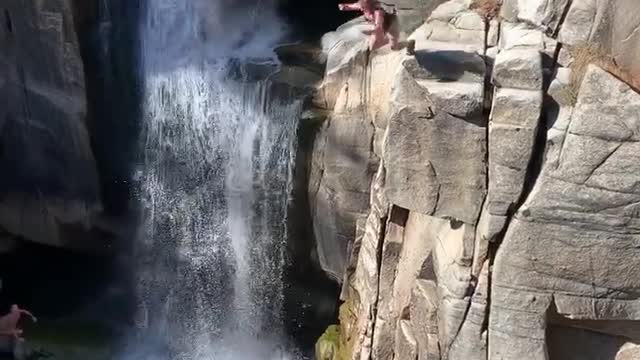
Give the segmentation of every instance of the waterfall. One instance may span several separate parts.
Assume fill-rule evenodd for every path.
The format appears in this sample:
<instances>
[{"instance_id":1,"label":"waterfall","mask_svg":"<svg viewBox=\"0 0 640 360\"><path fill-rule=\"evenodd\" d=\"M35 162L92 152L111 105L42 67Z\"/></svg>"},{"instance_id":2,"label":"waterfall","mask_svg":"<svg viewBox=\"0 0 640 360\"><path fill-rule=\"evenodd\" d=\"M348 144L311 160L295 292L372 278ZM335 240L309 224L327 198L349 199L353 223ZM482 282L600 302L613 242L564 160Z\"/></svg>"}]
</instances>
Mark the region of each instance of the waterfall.
<instances>
[{"instance_id":1,"label":"waterfall","mask_svg":"<svg viewBox=\"0 0 640 360\"><path fill-rule=\"evenodd\" d=\"M292 180L292 167L300 102L271 97L268 80L253 80L247 62L260 69L275 67L271 48L283 34L272 3L268 1L192 0L146 0L141 26L142 53L141 58L144 86L142 158L138 174L145 221L136 243L138 311L135 359L230 359L281 359L286 357L282 318L287 210Z\"/></svg>"}]
</instances>

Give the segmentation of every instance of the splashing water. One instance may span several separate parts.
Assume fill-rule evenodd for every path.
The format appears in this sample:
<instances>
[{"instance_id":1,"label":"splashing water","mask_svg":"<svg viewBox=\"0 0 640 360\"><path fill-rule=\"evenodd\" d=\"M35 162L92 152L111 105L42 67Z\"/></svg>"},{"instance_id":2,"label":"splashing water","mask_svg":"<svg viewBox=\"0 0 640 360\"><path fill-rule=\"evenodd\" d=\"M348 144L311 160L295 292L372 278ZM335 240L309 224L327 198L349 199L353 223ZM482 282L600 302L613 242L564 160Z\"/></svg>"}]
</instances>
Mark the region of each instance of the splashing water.
<instances>
[{"instance_id":1,"label":"splashing water","mask_svg":"<svg viewBox=\"0 0 640 360\"><path fill-rule=\"evenodd\" d=\"M296 125L300 109L299 102L284 102L271 96L268 81L250 81L247 76L234 76L247 60L270 62L273 45L283 34L270 1L193 0L147 0L141 28L143 76L145 80L143 114L144 129L143 158L140 170L141 198L146 212L144 230L137 241L138 333L128 359L243 360L296 358L285 351L282 317L287 205L290 192Z\"/></svg>"}]
</instances>

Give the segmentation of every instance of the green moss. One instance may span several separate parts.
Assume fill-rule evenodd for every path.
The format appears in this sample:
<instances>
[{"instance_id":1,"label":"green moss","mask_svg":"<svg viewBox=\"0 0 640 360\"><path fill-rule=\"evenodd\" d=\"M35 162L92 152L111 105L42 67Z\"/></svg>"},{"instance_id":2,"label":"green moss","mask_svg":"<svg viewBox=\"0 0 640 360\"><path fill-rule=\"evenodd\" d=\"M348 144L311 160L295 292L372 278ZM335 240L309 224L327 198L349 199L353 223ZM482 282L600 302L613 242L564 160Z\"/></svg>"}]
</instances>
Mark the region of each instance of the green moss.
<instances>
[{"instance_id":1,"label":"green moss","mask_svg":"<svg viewBox=\"0 0 640 360\"><path fill-rule=\"evenodd\" d=\"M31 341L54 343L62 345L75 345L79 344L89 347L93 347L108 346L111 342L113 335L107 328L97 323L86 322L42 323L38 322L28 328L25 332L26 337Z\"/></svg>"},{"instance_id":2,"label":"green moss","mask_svg":"<svg viewBox=\"0 0 640 360\"><path fill-rule=\"evenodd\" d=\"M52 355L52 359L77 360L84 360L88 359L97 360L106 360L111 357L113 349L112 347L115 342L115 335L107 328L99 323L71 321L67 321L61 322L49 322L45 321L30 325L25 329L24 334L26 341L27 348L33 351L43 351Z\"/></svg>"},{"instance_id":3,"label":"green moss","mask_svg":"<svg viewBox=\"0 0 640 360\"><path fill-rule=\"evenodd\" d=\"M351 334L354 328L356 319L353 310L352 301L346 301L340 306L339 313L340 325L330 325L316 343L316 360L348 360L352 358L354 343L357 337Z\"/></svg>"},{"instance_id":4,"label":"green moss","mask_svg":"<svg viewBox=\"0 0 640 360\"><path fill-rule=\"evenodd\" d=\"M342 353L340 343L340 333L338 325L330 325L323 334L318 340L315 347L316 353L316 360L341 360L345 359Z\"/></svg>"},{"instance_id":5,"label":"green moss","mask_svg":"<svg viewBox=\"0 0 640 360\"><path fill-rule=\"evenodd\" d=\"M339 344L340 338L340 334L338 325L332 325L327 328L327 329L321 337L319 341L323 341L336 344Z\"/></svg>"}]
</instances>

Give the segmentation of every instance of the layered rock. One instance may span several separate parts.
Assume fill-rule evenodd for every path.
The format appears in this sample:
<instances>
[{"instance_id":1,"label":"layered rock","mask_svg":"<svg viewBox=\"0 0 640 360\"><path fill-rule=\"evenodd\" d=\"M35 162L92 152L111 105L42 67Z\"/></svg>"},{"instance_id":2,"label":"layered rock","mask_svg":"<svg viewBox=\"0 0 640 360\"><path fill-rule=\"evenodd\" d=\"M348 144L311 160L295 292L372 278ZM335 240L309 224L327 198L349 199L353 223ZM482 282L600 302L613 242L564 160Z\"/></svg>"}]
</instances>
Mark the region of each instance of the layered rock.
<instances>
[{"instance_id":1,"label":"layered rock","mask_svg":"<svg viewBox=\"0 0 640 360\"><path fill-rule=\"evenodd\" d=\"M608 16L621 10L598 1L504 1L500 23L469 11L470 1L451 0L436 8L427 21L409 37L416 41L416 56L392 55L385 49L372 53L366 63L371 86L366 91L387 97L365 105L365 112L373 115L373 151L380 163L370 191L369 216L353 225L351 253L344 277L340 323L340 354L351 359L458 359L462 360L535 359L624 359L636 357L640 326L637 316L639 262L636 253L636 186L638 182L636 137L639 96L628 84L599 68L591 65L578 92L571 69L562 67L562 49L574 45L557 34L569 33L576 6L600 6ZM630 27L629 39L636 35L630 23L611 25L608 29ZM371 72L371 65L382 62L387 65ZM614 54L620 60L633 47ZM361 76L359 70L351 69L348 76ZM374 85L390 85L391 92Z\"/></svg>"},{"instance_id":2,"label":"layered rock","mask_svg":"<svg viewBox=\"0 0 640 360\"><path fill-rule=\"evenodd\" d=\"M636 261L638 180L634 169L638 152L634 138L640 119L637 115L640 95L603 70L593 66L588 70L559 151L550 154L532 192L511 223L496 257L493 278L490 326L489 330L490 358L505 359L527 356L532 359L547 359L545 334L549 311L556 312L562 317L574 320L638 321L637 277L632 275L640 273L640 264ZM613 334L637 340L637 323L630 323ZM605 333L612 331L594 322L583 325Z\"/></svg>"},{"instance_id":3,"label":"layered rock","mask_svg":"<svg viewBox=\"0 0 640 360\"><path fill-rule=\"evenodd\" d=\"M458 5L456 15L449 18L452 23L459 24L459 18L477 19L477 30L461 29L467 42L450 44L433 32L426 34L427 26L441 26L442 18L437 18L418 29L412 37L416 42L416 57L384 50L372 56L367 64L370 86L363 90L385 97L367 105L366 112L371 114L376 134L384 133L382 141L375 140L374 153L380 156L379 169L371 191L372 207L365 224L362 238L358 238L353 246L352 259L346 278L344 296L350 315L342 318L344 343L348 345L352 358L376 358L383 359L420 354L439 357L441 352L445 354L456 340L472 296L471 288L475 230L486 190L486 118L482 115L485 83L485 64L480 54L484 52L484 21L469 9L465 15ZM421 304L431 303L431 310L423 314ZM328 65L326 83L335 78ZM348 75L358 81L359 73L352 69ZM335 100L333 120L342 102ZM414 349L407 349L397 342L414 344ZM357 87L346 81L349 91ZM431 339L424 341L424 333ZM329 52L329 65L333 56ZM472 36L471 31L481 32Z\"/></svg>"},{"instance_id":4,"label":"layered rock","mask_svg":"<svg viewBox=\"0 0 640 360\"><path fill-rule=\"evenodd\" d=\"M0 9L3 13L0 31L0 95L7 104L0 109L0 165L3 175L0 181L0 229L25 239L51 245L92 248L97 244L87 244L97 236L89 236L94 216L101 211L100 190L96 165L91 147L87 119L87 100L83 62L80 51L77 29L84 25L86 17L82 7L69 0L45 1L9 1L4 2ZM76 238L84 238L87 242L69 243ZM75 236L84 233L88 236Z\"/></svg>"}]
</instances>

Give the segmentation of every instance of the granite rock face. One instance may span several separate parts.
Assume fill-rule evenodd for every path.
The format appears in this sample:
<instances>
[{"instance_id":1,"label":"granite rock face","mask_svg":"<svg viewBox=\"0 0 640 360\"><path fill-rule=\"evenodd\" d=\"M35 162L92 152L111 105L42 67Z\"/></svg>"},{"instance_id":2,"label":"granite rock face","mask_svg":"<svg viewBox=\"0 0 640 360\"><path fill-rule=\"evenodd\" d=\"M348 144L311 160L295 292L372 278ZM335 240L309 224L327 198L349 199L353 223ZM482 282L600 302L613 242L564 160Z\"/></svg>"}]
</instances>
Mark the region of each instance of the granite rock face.
<instances>
[{"instance_id":1,"label":"granite rock face","mask_svg":"<svg viewBox=\"0 0 640 360\"><path fill-rule=\"evenodd\" d=\"M561 317L575 320L637 321L640 298L635 291L638 287L636 274L640 273L640 264L636 259L638 183L636 176L637 151L634 139L640 121L634 108L640 106L640 95L600 68L592 66L588 70L568 125L562 147L554 159L550 157L527 200L517 212L498 251L494 267L491 310L489 329L490 356L499 359L528 355L532 359L546 359L545 331L548 311L555 311ZM620 329L628 338L637 339L632 322L626 332ZM604 326L600 331L608 333Z\"/></svg>"},{"instance_id":2,"label":"granite rock face","mask_svg":"<svg viewBox=\"0 0 640 360\"><path fill-rule=\"evenodd\" d=\"M637 15L640 11L640 3L634 0L620 0L613 2L605 0L577 0L571 2L564 21L559 31L558 40L568 47L586 42L598 45L614 57L616 63L626 70L634 74L640 72L640 63L639 59L640 53L640 20Z\"/></svg>"},{"instance_id":3,"label":"granite rock face","mask_svg":"<svg viewBox=\"0 0 640 360\"><path fill-rule=\"evenodd\" d=\"M0 108L0 168L3 175L0 180L0 230L24 239L50 245L79 248L92 248L90 233L95 216L101 211L100 188L96 164L91 147L87 111L87 95L83 60L80 53L78 29L87 21L88 2L83 5L70 0L40 1L20 1L6 0L0 7L3 22L0 31L0 95L5 101Z\"/></svg>"},{"instance_id":4,"label":"granite rock face","mask_svg":"<svg viewBox=\"0 0 640 360\"><path fill-rule=\"evenodd\" d=\"M637 43L623 48L620 44L636 35L634 21L640 14L630 2L543 0L504 0L500 20L485 19L469 9L471 1L452 0L439 5L409 38L416 41L416 55L390 52L385 48L369 54L360 63L366 70L351 68L337 79L331 65L326 72L323 97L336 118L357 123L362 112L370 116L373 132L364 126L358 131L371 139L377 172L369 176L368 201L346 238L351 253L345 259L343 278L340 352L350 359L401 360L636 359L640 341L639 294L640 262L637 255L640 176L636 133L640 127L640 94L623 81L592 64L580 84L573 84L572 69L564 67L563 51L578 43L573 38L585 35L611 51L621 67L630 72L638 60L626 61ZM342 102L338 84L382 97L365 103L355 94ZM359 50L353 45L331 64L347 64ZM341 103L353 103L363 107L359 115L341 113Z\"/></svg>"}]
</instances>

